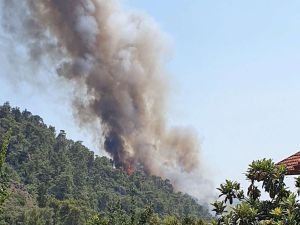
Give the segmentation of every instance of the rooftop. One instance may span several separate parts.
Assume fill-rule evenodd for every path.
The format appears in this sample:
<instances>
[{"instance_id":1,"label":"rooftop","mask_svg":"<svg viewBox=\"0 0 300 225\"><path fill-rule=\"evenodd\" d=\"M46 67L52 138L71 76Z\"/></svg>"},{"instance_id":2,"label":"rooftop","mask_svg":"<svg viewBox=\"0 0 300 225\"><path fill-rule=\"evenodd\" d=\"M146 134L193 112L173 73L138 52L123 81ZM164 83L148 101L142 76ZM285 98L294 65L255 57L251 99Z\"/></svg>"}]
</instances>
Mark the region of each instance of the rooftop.
<instances>
[{"instance_id":1,"label":"rooftop","mask_svg":"<svg viewBox=\"0 0 300 225\"><path fill-rule=\"evenodd\" d=\"M276 164L282 164L286 165L288 170L287 175L300 175L300 151L296 153L281 161Z\"/></svg>"}]
</instances>

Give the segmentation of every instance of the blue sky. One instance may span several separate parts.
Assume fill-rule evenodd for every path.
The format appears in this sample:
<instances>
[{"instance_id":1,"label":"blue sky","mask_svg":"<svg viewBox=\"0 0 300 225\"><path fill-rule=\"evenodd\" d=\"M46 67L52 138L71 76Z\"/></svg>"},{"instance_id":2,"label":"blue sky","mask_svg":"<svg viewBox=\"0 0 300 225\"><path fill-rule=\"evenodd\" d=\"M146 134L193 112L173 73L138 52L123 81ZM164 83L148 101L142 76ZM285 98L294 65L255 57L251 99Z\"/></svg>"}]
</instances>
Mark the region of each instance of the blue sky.
<instances>
[{"instance_id":1,"label":"blue sky","mask_svg":"<svg viewBox=\"0 0 300 225\"><path fill-rule=\"evenodd\" d=\"M300 109L299 101L300 97L300 22L300 1L232 1L158 0L145 1L137 0L125 0L124 4L126 8L142 10L154 18L161 28L171 37L174 50L174 54L168 65L174 85L171 95L168 116L171 124L191 126L196 130L202 142L202 157L216 184L220 183L226 178L241 180L248 164L254 159L267 158L272 158L277 161L296 152L300 149ZM67 106L62 103L57 109L57 103L62 95L56 95L50 92L44 93L39 93L29 88L25 85L16 87L6 80L6 76L12 76L15 72L13 66L9 65L5 53L7 49L2 38L0 42L0 57L2 64L0 68L0 102L9 101L14 105L26 108L44 117L46 122L54 125L59 129L65 129L71 138L83 139L92 149L91 138L73 123L71 112L65 110Z\"/></svg>"},{"instance_id":2,"label":"blue sky","mask_svg":"<svg viewBox=\"0 0 300 225\"><path fill-rule=\"evenodd\" d=\"M267 157L277 161L299 150L300 146L299 130L300 126L300 109L299 105L300 93L300 40L300 24L299 1L290 1L286 2L278 1L196 1L188 0L184 1L158 0L149 1L127 0L128 4L135 8L139 8L150 14L173 39L175 54L169 65L177 85L177 90L173 94L171 108L171 118L179 123L192 126L196 128L203 144L202 149L203 158L215 175L216 184L220 182L225 178L242 179L247 166L252 160Z\"/></svg>"}]
</instances>

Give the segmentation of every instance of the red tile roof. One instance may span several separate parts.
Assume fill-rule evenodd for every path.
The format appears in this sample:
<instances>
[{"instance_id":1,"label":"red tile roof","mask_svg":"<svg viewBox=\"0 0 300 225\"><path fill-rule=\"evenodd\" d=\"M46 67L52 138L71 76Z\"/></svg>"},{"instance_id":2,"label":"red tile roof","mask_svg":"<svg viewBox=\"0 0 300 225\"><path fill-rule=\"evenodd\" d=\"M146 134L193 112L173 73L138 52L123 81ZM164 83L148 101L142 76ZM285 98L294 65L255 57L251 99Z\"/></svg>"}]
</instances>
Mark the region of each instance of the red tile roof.
<instances>
[{"instance_id":1,"label":"red tile roof","mask_svg":"<svg viewBox=\"0 0 300 225\"><path fill-rule=\"evenodd\" d=\"M287 175L300 175L300 151L279 162L276 164L283 164L287 166L288 171Z\"/></svg>"}]
</instances>

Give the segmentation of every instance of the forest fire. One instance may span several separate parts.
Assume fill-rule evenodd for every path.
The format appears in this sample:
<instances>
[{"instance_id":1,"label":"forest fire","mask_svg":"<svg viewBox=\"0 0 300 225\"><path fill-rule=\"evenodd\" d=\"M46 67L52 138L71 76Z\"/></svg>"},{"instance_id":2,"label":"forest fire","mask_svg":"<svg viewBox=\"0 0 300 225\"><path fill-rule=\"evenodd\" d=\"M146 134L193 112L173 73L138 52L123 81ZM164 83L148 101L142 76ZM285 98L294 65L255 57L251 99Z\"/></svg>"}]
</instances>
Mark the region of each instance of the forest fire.
<instances>
[{"instance_id":1,"label":"forest fire","mask_svg":"<svg viewBox=\"0 0 300 225\"><path fill-rule=\"evenodd\" d=\"M188 128L179 126L173 127L168 126L167 109L171 83L165 62L169 55L169 49L168 38L155 22L145 14L125 10L118 0L41 0L37 1L31 0L21 1L24 10L20 10L20 0L6 0L3 10L7 31L22 44L28 53L28 65L38 66L45 62L53 72L47 73L47 80L54 82L62 82L57 86L66 85L71 91L70 100L72 104L73 114L79 126L88 130L99 144L99 148L105 150L111 157L116 168L123 168L130 176L134 171L136 166L140 167L145 173L172 179L179 186L186 186L187 175L191 175L191 179L199 184L199 179L193 179L192 176L202 177L202 170L200 166L200 143L194 131ZM17 23L9 18L19 11ZM34 75L30 74L28 78Z\"/></svg>"},{"instance_id":2,"label":"forest fire","mask_svg":"<svg viewBox=\"0 0 300 225\"><path fill-rule=\"evenodd\" d=\"M134 167L133 163L127 163L124 167L125 170L128 176L132 175L135 171L135 165Z\"/></svg>"}]
</instances>

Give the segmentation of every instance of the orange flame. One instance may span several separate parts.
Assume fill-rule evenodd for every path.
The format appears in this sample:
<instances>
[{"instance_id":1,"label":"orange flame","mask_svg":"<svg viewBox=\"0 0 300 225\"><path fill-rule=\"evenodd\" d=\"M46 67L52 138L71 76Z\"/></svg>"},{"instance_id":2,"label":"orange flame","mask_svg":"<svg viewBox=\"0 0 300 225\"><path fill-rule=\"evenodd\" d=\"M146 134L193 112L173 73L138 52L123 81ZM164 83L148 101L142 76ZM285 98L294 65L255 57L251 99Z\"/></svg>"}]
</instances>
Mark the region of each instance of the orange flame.
<instances>
[{"instance_id":1,"label":"orange flame","mask_svg":"<svg viewBox=\"0 0 300 225\"><path fill-rule=\"evenodd\" d=\"M129 176L132 175L134 173L135 169L134 165L131 163L127 163L125 167L125 170L128 176L129 174Z\"/></svg>"}]
</instances>

